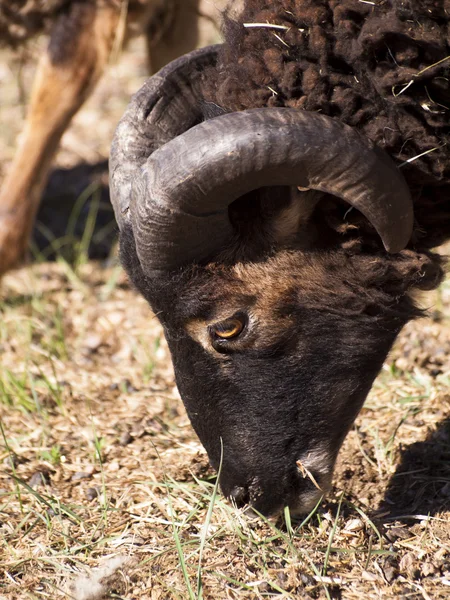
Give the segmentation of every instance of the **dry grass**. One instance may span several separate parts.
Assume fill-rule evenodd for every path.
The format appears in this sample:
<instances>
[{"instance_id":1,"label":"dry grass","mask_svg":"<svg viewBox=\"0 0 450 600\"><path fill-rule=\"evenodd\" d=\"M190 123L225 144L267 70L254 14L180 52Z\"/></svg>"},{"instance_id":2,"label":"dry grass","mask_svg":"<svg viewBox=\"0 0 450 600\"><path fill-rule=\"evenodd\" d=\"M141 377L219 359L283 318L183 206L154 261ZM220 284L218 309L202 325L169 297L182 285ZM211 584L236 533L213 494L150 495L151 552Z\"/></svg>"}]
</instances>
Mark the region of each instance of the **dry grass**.
<instances>
[{"instance_id":1,"label":"dry grass","mask_svg":"<svg viewBox=\"0 0 450 600\"><path fill-rule=\"evenodd\" d=\"M342 450L331 498L303 524L291 523L288 513L278 523L248 518L215 493L213 473L208 468L206 457L190 426L175 387L167 350L158 324L141 298L129 290L120 268L89 263L75 271L62 263L38 265L6 277L2 287L0 338L0 410L2 429L0 496L2 576L0 597L104 598L256 598L276 595L280 597L347 598L447 597L450 579L448 511L450 496L450 351L450 288L445 286L435 301L441 322L424 320L407 328ZM94 569L103 564L100 575Z\"/></svg>"},{"instance_id":2,"label":"dry grass","mask_svg":"<svg viewBox=\"0 0 450 600\"><path fill-rule=\"evenodd\" d=\"M129 289L120 267L85 262L81 255L74 269L65 262L39 264L6 276L0 290L0 598L73 598L80 600L107 598L310 598L429 599L448 598L450 587L450 284L425 298L433 317L407 326L341 452L332 496L302 523L293 523L288 512L277 522L248 518L216 493L214 473L209 469L204 451L192 431L175 387L167 349L159 326L142 299ZM57 163L68 166L81 160L97 160L106 154L110 134L131 90L140 84L145 57L138 46L106 79L66 137ZM17 99L16 71L5 61L0 67L1 86L9 99L0 124L7 143L0 153L0 172L8 164L21 120Z\"/></svg>"}]
</instances>

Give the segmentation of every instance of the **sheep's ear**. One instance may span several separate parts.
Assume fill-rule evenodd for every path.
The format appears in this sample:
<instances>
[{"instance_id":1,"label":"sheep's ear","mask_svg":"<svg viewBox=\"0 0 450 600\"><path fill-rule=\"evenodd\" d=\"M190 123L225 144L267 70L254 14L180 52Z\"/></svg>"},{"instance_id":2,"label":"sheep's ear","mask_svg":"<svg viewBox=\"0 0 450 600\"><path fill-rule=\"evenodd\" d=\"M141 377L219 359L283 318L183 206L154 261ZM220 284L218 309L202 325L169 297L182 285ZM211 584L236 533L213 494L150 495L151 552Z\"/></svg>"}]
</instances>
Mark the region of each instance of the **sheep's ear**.
<instances>
[{"instance_id":1,"label":"sheep's ear","mask_svg":"<svg viewBox=\"0 0 450 600\"><path fill-rule=\"evenodd\" d=\"M431 253L416 252L412 250L404 250L397 255L393 255L391 263L393 271L393 281L398 281L403 291L411 288L415 288L426 291L434 289L439 286L444 276L443 267L444 259L435 254Z\"/></svg>"},{"instance_id":2,"label":"sheep's ear","mask_svg":"<svg viewBox=\"0 0 450 600\"><path fill-rule=\"evenodd\" d=\"M288 245L298 238L305 229L318 202L323 197L323 193L318 191L299 187L291 189L291 202L277 214L274 218L272 226L272 233L275 244L280 245Z\"/></svg>"},{"instance_id":3,"label":"sheep's ear","mask_svg":"<svg viewBox=\"0 0 450 600\"><path fill-rule=\"evenodd\" d=\"M400 297L414 289L428 291L438 287L444 276L444 260L441 256L428 252L417 252L409 249L396 254L354 254L351 258L357 273L359 273L365 285L369 284L383 290L393 296Z\"/></svg>"}]
</instances>

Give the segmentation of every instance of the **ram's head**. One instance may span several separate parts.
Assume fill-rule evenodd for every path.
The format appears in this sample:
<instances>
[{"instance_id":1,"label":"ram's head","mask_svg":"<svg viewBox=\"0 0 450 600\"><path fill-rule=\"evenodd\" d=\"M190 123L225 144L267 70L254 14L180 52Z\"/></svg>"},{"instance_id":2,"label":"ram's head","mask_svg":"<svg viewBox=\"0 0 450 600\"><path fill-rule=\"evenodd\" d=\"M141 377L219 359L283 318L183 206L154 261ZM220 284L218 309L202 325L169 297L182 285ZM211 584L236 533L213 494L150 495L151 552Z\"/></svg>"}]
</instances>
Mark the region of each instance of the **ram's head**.
<instances>
[{"instance_id":1,"label":"ram's head","mask_svg":"<svg viewBox=\"0 0 450 600\"><path fill-rule=\"evenodd\" d=\"M329 487L334 464L340 446L358 412L399 330L417 311L408 292L412 287L433 287L440 275L426 256L405 249L412 233L413 213L409 190L399 170L388 156L350 127L323 115L292 109L265 108L225 114L218 106L202 98L203 72L217 61L217 46L189 54L168 66L148 82L134 98L118 128L113 145L111 164L111 191L121 234L121 258L134 284L147 299L163 325L172 356L178 387L193 425L216 469L223 449L221 483L223 491L239 504L250 503L267 515L289 504L292 510L307 511ZM351 219L345 215L353 207Z\"/></svg>"}]
</instances>

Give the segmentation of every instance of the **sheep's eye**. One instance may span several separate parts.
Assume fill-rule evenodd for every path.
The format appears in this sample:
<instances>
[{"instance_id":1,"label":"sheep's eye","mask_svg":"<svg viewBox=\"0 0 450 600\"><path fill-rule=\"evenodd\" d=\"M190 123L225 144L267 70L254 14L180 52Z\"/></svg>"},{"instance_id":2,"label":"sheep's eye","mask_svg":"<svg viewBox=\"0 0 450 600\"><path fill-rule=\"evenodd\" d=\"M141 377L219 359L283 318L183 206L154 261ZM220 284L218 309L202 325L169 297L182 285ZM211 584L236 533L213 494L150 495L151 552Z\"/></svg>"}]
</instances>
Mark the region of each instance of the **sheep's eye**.
<instances>
[{"instance_id":1,"label":"sheep's eye","mask_svg":"<svg viewBox=\"0 0 450 600\"><path fill-rule=\"evenodd\" d=\"M228 340L233 339L240 335L244 329L246 324L246 320L244 315L238 314L225 320L210 326L210 332L215 339L224 340Z\"/></svg>"}]
</instances>

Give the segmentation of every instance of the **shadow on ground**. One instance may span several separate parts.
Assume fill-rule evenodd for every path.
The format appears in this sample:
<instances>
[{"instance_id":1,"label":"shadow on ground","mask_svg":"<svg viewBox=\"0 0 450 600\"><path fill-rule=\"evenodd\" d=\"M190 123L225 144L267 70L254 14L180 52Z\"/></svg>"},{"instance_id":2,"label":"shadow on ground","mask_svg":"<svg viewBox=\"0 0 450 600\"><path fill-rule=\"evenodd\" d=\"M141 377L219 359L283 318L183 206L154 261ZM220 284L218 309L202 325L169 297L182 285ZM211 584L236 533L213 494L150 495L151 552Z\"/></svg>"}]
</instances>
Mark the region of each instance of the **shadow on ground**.
<instances>
[{"instance_id":1,"label":"shadow on ground","mask_svg":"<svg viewBox=\"0 0 450 600\"><path fill-rule=\"evenodd\" d=\"M434 515L441 512L450 510L450 417L448 417L423 441L414 443L402 450L401 462L391 480L379 509L386 518L404 515Z\"/></svg>"},{"instance_id":2,"label":"shadow on ground","mask_svg":"<svg viewBox=\"0 0 450 600\"><path fill-rule=\"evenodd\" d=\"M117 227L109 197L108 176L108 162L105 160L92 165L83 163L69 169L57 169L52 172L42 200L33 235L33 244L36 255L46 260L54 260L59 254L67 260L73 260L76 255L83 251L90 259L104 259L108 257L117 238Z\"/></svg>"}]
</instances>

